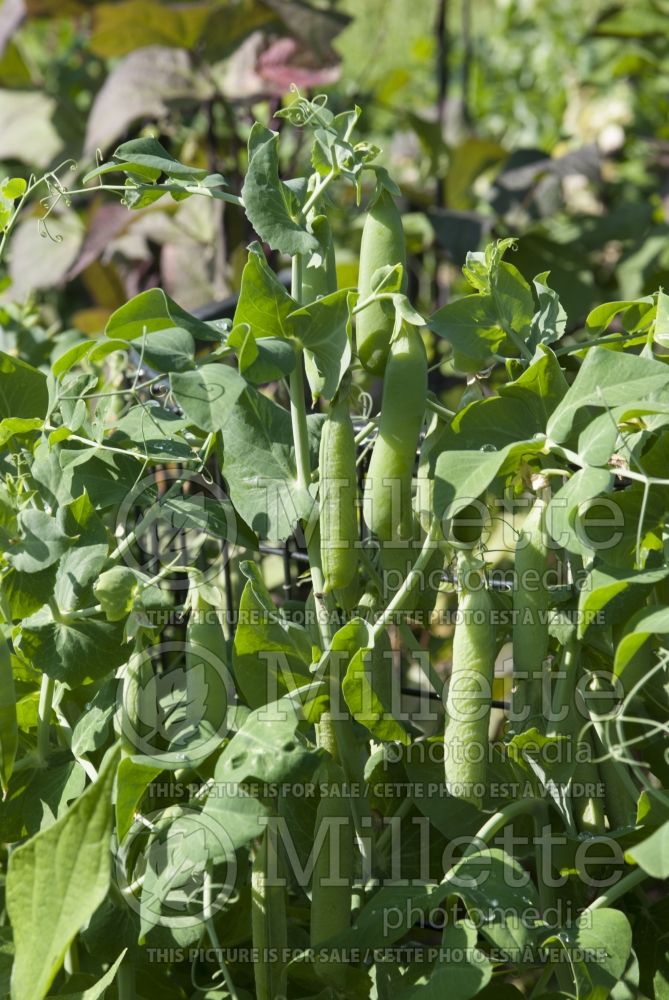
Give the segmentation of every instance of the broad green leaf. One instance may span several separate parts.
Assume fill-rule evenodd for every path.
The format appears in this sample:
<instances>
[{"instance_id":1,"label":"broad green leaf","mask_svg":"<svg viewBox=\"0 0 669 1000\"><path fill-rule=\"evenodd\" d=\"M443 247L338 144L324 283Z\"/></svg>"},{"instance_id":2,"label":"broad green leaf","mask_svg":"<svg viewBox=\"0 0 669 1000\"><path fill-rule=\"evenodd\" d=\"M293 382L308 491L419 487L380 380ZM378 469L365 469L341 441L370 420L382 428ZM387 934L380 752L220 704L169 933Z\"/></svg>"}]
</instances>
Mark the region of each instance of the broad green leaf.
<instances>
[{"instance_id":1,"label":"broad green leaf","mask_svg":"<svg viewBox=\"0 0 669 1000\"><path fill-rule=\"evenodd\" d=\"M110 354L119 351L128 351L131 345L127 340L102 338L93 341L89 340L76 344L57 355L52 367L54 375L59 376L67 372L85 358L93 362L101 361Z\"/></svg>"},{"instance_id":2,"label":"broad green leaf","mask_svg":"<svg viewBox=\"0 0 669 1000\"><path fill-rule=\"evenodd\" d=\"M477 947L478 932L475 926L468 920L461 920L445 928L440 944L440 949L445 957L437 960L430 973L420 978L413 987L399 992L398 1000L450 1000L468 1000L477 996L492 978L493 965L486 956L485 952Z\"/></svg>"},{"instance_id":3,"label":"broad green leaf","mask_svg":"<svg viewBox=\"0 0 669 1000\"><path fill-rule=\"evenodd\" d=\"M109 969L95 985L77 993L57 994L59 1000L99 1000L104 994L115 978L122 961L128 949L124 949Z\"/></svg>"},{"instance_id":4,"label":"broad green leaf","mask_svg":"<svg viewBox=\"0 0 669 1000\"><path fill-rule=\"evenodd\" d=\"M301 519L308 521L314 512L314 499L309 491L298 486L295 463L292 424L289 412L251 386L247 386L229 415L223 430L223 472L234 507L259 538L284 540L293 533L296 523ZM307 418L311 439L312 465L316 463L318 431L323 420L319 414Z\"/></svg>"},{"instance_id":5,"label":"broad green leaf","mask_svg":"<svg viewBox=\"0 0 669 1000\"><path fill-rule=\"evenodd\" d=\"M544 945L561 945L566 954L567 966L573 977L577 996L586 1000L605 1000L623 975L630 955L632 943L632 932L628 919L621 911L602 907L584 912L571 927L562 928L544 941ZM603 956L601 960L597 961L598 954Z\"/></svg>"},{"instance_id":6,"label":"broad green leaf","mask_svg":"<svg viewBox=\"0 0 669 1000\"><path fill-rule=\"evenodd\" d=\"M129 654L129 646L123 641L123 624L90 618L54 621L49 609L44 608L22 622L18 643L19 650L36 668L73 689L89 680L97 680L105 676L125 661Z\"/></svg>"},{"instance_id":7,"label":"broad green leaf","mask_svg":"<svg viewBox=\"0 0 669 1000\"><path fill-rule=\"evenodd\" d=\"M223 834L217 843L212 843L213 862L218 861L260 835L263 829L262 819L276 808L276 801L271 798L265 799L263 790L273 785L278 788L289 788L291 782L302 780L313 773L315 762L314 753L308 749L297 734L300 717L290 700L286 699L265 705L250 714L218 759L214 775L216 793L208 797L203 816L219 825Z\"/></svg>"},{"instance_id":8,"label":"broad green leaf","mask_svg":"<svg viewBox=\"0 0 669 1000\"><path fill-rule=\"evenodd\" d=\"M240 566L247 579L239 606L239 621L233 644L233 666L237 687L248 704L254 709L276 700L286 693L308 684L311 680L309 669L312 659L311 641L302 626L289 622L275 605L255 564L246 561Z\"/></svg>"},{"instance_id":9,"label":"broad green leaf","mask_svg":"<svg viewBox=\"0 0 669 1000\"><path fill-rule=\"evenodd\" d=\"M356 720L367 728L377 740L394 740L406 744L411 740L404 727L392 714L392 706L397 704L398 691L393 686L392 659L389 655L390 645L386 635L370 646L371 632L365 645L353 654L342 682L343 695L350 712Z\"/></svg>"},{"instance_id":10,"label":"broad green leaf","mask_svg":"<svg viewBox=\"0 0 669 1000\"><path fill-rule=\"evenodd\" d=\"M88 173L83 179L84 183L94 178L110 172L124 171L150 182L157 181L161 174L183 180L202 180L207 174L207 169L188 166L181 163L167 152L158 140L152 137L146 137L128 141L117 148L112 155L113 162L103 164Z\"/></svg>"},{"instance_id":11,"label":"broad green leaf","mask_svg":"<svg viewBox=\"0 0 669 1000\"><path fill-rule=\"evenodd\" d=\"M481 496L498 476L515 470L524 461L543 453L545 443L541 440L527 440L514 443L497 450L494 445L482 445L479 451L455 451L450 449L442 451L437 458L435 468L434 509L438 517L451 518Z\"/></svg>"},{"instance_id":12,"label":"broad green leaf","mask_svg":"<svg viewBox=\"0 0 669 1000\"><path fill-rule=\"evenodd\" d=\"M16 705L16 694L9 647L4 637L0 636L0 782L3 792L7 792L8 784L12 771L18 746L18 731Z\"/></svg>"},{"instance_id":13,"label":"broad green leaf","mask_svg":"<svg viewBox=\"0 0 669 1000\"><path fill-rule=\"evenodd\" d=\"M55 563L72 543L73 539L68 536L57 519L44 511L33 508L26 508L18 514L19 540L7 554L8 561L18 572L34 573L47 568Z\"/></svg>"},{"instance_id":14,"label":"broad green leaf","mask_svg":"<svg viewBox=\"0 0 669 1000\"><path fill-rule=\"evenodd\" d=\"M165 331L180 328L188 332L197 341L220 341L220 334L206 323L193 316L184 310L160 289L154 288L140 293L115 311L110 318L105 329L106 334L109 338L130 341L141 340L143 335L159 331Z\"/></svg>"},{"instance_id":15,"label":"broad green leaf","mask_svg":"<svg viewBox=\"0 0 669 1000\"><path fill-rule=\"evenodd\" d=\"M603 333L608 327L614 318L622 314L621 322L624 330L630 333L634 333L647 328L651 324L655 308L654 301L652 295L642 299L608 302L598 306L589 313L586 320L586 329L591 336Z\"/></svg>"},{"instance_id":16,"label":"broad green leaf","mask_svg":"<svg viewBox=\"0 0 669 1000\"><path fill-rule=\"evenodd\" d=\"M103 748L108 741L113 717L117 707L118 681L114 678L109 678L97 691L91 700L85 704L84 709L72 731L71 745L72 753L77 757Z\"/></svg>"},{"instance_id":17,"label":"broad green leaf","mask_svg":"<svg viewBox=\"0 0 669 1000\"><path fill-rule=\"evenodd\" d=\"M18 358L0 352L0 418L44 418L47 412L48 398L46 379L43 373Z\"/></svg>"},{"instance_id":18,"label":"broad green leaf","mask_svg":"<svg viewBox=\"0 0 669 1000\"><path fill-rule=\"evenodd\" d=\"M103 901L108 891L111 869L110 843L112 815L111 795L119 752L113 751L108 757L96 780L59 821L15 849L10 858L7 877L7 909L14 932L16 955L12 976L12 997L16 1000L42 1000L63 961L67 949L77 933Z\"/></svg>"},{"instance_id":19,"label":"broad green leaf","mask_svg":"<svg viewBox=\"0 0 669 1000\"><path fill-rule=\"evenodd\" d=\"M566 442L574 432L582 429L592 418L592 410L600 411L608 407L628 404L630 400L648 400L656 397L662 392L667 399L667 367L659 361L611 351L601 347L595 347L589 351L574 381L561 403L551 416L547 429L549 437L559 443Z\"/></svg>"},{"instance_id":20,"label":"broad green leaf","mask_svg":"<svg viewBox=\"0 0 669 1000\"><path fill-rule=\"evenodd\" d=\"M238 400L247 387L246 383L236 370L228 365L215 363L204 365L194 372L172 373L170 381L175 399L192 422L204 432L218 432L223 428Z\"/></svg>"},{"instance_id":21,"label":"broad green leaf","mask_svg":"<svg viewBox=\"0 0 669 1000\"><path fill-rule=\"evenodd\" d=\"M13 772L0 815L0 836L3 841L15 842L49 827L66 813L70 803L84 791L86 777L84 771L69 755L54 754L50 760L48 769L37 764Z\"/></svg>"},{"instance_id":22,"label":"broad green leaf","mask_svg":"<svg viewBox=\"0 0 669 1000\"><path fill-rule=\"evenodd\" d=\"M593 620L593 616L617 596L630 588L639 586L648 588L668 577L669 569L661 569L642 571L630 571L613 567L601 567L591 570L586 585L580 590L579 605L579 636L583 635Z\"/></svg>"},{"instance_id":23,"label":"broad green leaf","mask_svg":"<svg viewBox=\"0 0 669 1000\"><path fill-rule=\"evenodd\" d=\"M249 254L243 271L239 298L233 321L233 330L240 325L248 324L254 340L269 337L286 337L288 332L286 322L289 315L297 308L297 304L284 287L267 263L262 247L256 242L249 247Z\"/></svg>"},{"instance_id":24,"label":"broad green leaf","mask_svg":"<svg viewBox=\"0 0 669 1000\"><path fill-rule=\"evenodd\" d=\"M528 342L528 346L533 349L540 344L551 344L561 339L565 332L567 321L567 315L561 304L557 292L547 285L549 272L545 272L532 279L539 306L538 310L533 317Z\"/></svg>"},{"instance_id":25,"label":"broad green leaf","mask_svg":"<svg viewBox=\"0 0 669 1000\"><path fill-rule=\"evenodd\" d=\"M626 853L630 858L653 878L664 879L669 878L669 819L648 837L632 847Z\"/></svg>"},{"instance_id":26,"label":"broad green leaf","mask_svg":"<svg viewBox=\"0 0 669 1000\"><path fill-rule=\"evenodd\" d=\"M503 353L503 346L506 341L506 334L499 326L492 295L477 294L463 297L445 305L428 319L428 328L439 336L449 341L453 348L455 365L458 370L468 372L477 372L489 364L493 354Z\"/></svg>"},{"instance_id":27,"label":"broad green leaf","mask_svg":"<svg viewBox=\"0 0 669 1000\"><path fill-rule=\"evenodd\" d=\"M318 249L318 241L303 225L296 221L296 200L289 188L280 180L278 169L278 150L279 134L267 129L259 123L255 123L249 137L249 163L242 191L242 197L246 214L256 233L273 249L288 256L312 253Z\"/></svg>"},{"instance_id":28,"label":"broad green leaf","mask_svg":"<svg viewBox=\"0 0 669 1000\"><path fill-rule=\"evenodd\" d=\"M124 840L132 825L135 814L144 795L149 785L161 772L161 768L147 763L136 761L131 757L124 757L119 764L117 775L115 810L117 836L120 843Z\"/></svg>"},{"instance_id":29,"label":"broad green leaf","mask_svg":"<svg viewBox=\"0 0 669 1000\"><path fill-rule=\"evenodd\" d=\"M361 910L352 928L332 941L333 946L360 949L388 947L409 932L421 913L436 912L449 896L458 895L484 935L500 947L518 948L531 943L535 932L531 926L522 926L526 911L538 912L538 897L529 877L520 864L499 848L487 848L472 854L456 863L439 884L413 885L387 885L382 887ZM391 925L386 916L391 910L396 918Z\"/></svg>"},{"instance_id":30,"label":"broad green leaf","mask_svg":"<svg viewBox=\"0 0 669 1000\"><path fill-rule=\"evenodd\" d=\"M0 447L4 447L11 438L15 435L25 434L35 430L40 430L43 426L44 421L40 418L5 418L0 421Z\"/></svg>"},{"instance_id":31,"label":"broad green leaf","mask_svg":"<svg viewBox=\"0 0 669 1000\"><path fill-rule=\"evenodd\" d=\"M188 330L176 327L151 332L134 340L133 344L137 352L151 368L160 373L185 372L192 370L195 366L195 342Z\"/></svg>"},{"instance_id":32,"label":"broad green leaf","mask_svg":"<svg viewBox=\"0 0 669 1000\"><path fill-rule=\"evenodd\" d=\"M665 348L669 347L669 297L661 288L658 293L657 312L654 329L654 339L656 343Z\"/></svg>"},{"instance_id":33,"label":"broad green leaf","mask_svg":"<svg viewBox=\"0 0 669 1000\"><path fill-rule=\"evenodd\" d=\"M616 676L620 676L640 648L656 634L665 635L669 633L669 608L656 605L642 608L626 623L625 631L616 648L613 670Z\"/></svg>"},{"instance_id":34,"label":"broad green leaf","mask_svg":"<svg viewBox=\"0 0 669 1000\"><path fill-rule=\"evenodd\" d=\"M350 327L351 293L346 290L340 290L324 297L292 313L289 318L289 329L306 350L306 372L314 402L322 395L331 400L338 388L342 378L350 364L352 354L349 331Z\"/></svg>"},{"instance_id":35,"label":"broad green leaf","mask_svg":"<svg viewBox=\"0 0 669 1000\"><path fill-rule=\"evenodd\" d=\"M127 0L118 2L96 4L93 8L93 20L92 33L88 43L93 53L104 59L113 58L143 47L154 45L181 47L191 49L199 40L210 14L209 4L203 3L192 4L185 8L172 8L151 0Z\"/></svg>"},{"instance_id":36,"label":"broad green leaf","mask_svg":"<svg viewBox=\"0 0 669 1000\"><path fill-rule=\"evenodd\" d=\"M74 541L61 557L57 567L54 592L56 602L61 612L68 612L93 602L87 598L92 598L91 585L102 569L106 561L108 549L108 541L107 530L102 520L97 514L86 492L61 509L64 526L68 534Z\"/></svg>"},{"instance_id":37,"label":"broad green leaf","mask_svg":"<svg viewBox=\"0 0 669 1000\"><path fill-rule=\"evenodd\" d=\"M556 544L565 548L570 552L586 556L599 546L584 530L584 518L593 501L601 494L609 490L613 477L606 469L587 467L577 471L554 495L548 506L546 516L546 528Z\"/></svg>"}]
</instances>

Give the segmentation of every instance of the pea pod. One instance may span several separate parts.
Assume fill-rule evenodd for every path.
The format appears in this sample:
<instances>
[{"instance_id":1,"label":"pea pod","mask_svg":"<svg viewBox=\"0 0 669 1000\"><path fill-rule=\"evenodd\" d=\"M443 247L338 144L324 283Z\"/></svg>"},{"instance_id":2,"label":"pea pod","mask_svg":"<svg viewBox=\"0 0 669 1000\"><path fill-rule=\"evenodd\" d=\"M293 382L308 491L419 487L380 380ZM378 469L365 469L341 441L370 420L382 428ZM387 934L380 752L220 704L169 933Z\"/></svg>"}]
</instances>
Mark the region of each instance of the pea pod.
<instances>
[{"instance_id":1,"label":"pea pod","mask_svg":"<svg viewBox=\"0 0 669 1000\"><path fill-rule=\"evenodd\" d=\"M313 868L310 931L310 944L313 949L317 949L330 939L348 930L351 916L351 883L353 871L353 829L344 773L340 766L327 761L318 772L318 783L324 791L318 805L314 835L316 843L320 845ZM346 968L340 961L334 960L319 963L319 970L323 978L334 985L343 986Z\"/></svg>"},{"instance_id":2,"label":"pea pod","mask_svg":"<svg viewBox=\"0 0 669 1000\"><path fill-rule=\"evenodd\" d=\"M276 883L277 851L277 830L269 824L264 833L253 862L251 881L252 892L251 901L251 917L253 946L257 953L257 959L254 963L254 973L257 1000L275 1000L285 994L285 982L286 978L284 954L288 944L287 935L286 892L285 886Z\"/></svg>"},{"instance_id":3,"label":"pea pod","mask_svg":"<svg viewBox=\"0 0 669 1000\"><path fill-rule=\"evenodd\" d=\"M464 575L453 642L453 665L447 696L444 741L445 775L446 783L452 794L480 808L482 804L482 790L487 774L488 736L496 647L492 600L477 571L467 570Z\"/></svg>"},{"instance_id":4,"label":"pea pod","mask_svg":"<svg viewBox=\"0 0 669 1000\"><path fill-rule=\"evenodd\" d=\"M360 302L372 294L372 279L376 271L382 267L399 264L406 266L406 246L400 213L390 193L384 188L369 209L362 233L358 285ZM371 374L382 375L389 355L390 344L394 325L394 313L390 303L374 302L359 313L356 322L356 338L357 352L362 364Z\"/></svg>"},{"instance_id":5,"label":"pea pod","mask_svg":"<svg viewBox=\"0 0 669 1000\"><path fill-rule=\"evenodd\" d=\"M517 540L515 555L515 584L513 594L514 623L513 628L513 691L512 696L514 727L520 732L538 724L542 717L542 681L549 640L547 613L550 601L546 580L549 552L547 535L544 523L546 506L542 498L537 498L529 511Z\"/></svg>"},{"instance_id":6,"label":"pea pod","mask_svg":"<svg viewBox=\"0 0 669 1000\"><path fill-rule=\"evenodd\" d=\"M378 436L373 449L365 484L363 502L363 515L368 528L382 543L413 538L412 487L412 473L426 406L427 384L427 357L420 332L414 327L404 324L393 341L385 374Z\"/></svg>"},{"instance_id":7,"label":"pea pod","mask_svg":"<svg viewBox=\"0 0 669 1000\"><path fill-rule=\"evenodd\" d=\"M320 473L320 517L321 555L325 592L346 589L354 578L357 570L358 560L357 544L358 540L356 450L353 427L345 397L334 402L324 423L321 434L319 463Z\"/></svg>"}]
</instances>

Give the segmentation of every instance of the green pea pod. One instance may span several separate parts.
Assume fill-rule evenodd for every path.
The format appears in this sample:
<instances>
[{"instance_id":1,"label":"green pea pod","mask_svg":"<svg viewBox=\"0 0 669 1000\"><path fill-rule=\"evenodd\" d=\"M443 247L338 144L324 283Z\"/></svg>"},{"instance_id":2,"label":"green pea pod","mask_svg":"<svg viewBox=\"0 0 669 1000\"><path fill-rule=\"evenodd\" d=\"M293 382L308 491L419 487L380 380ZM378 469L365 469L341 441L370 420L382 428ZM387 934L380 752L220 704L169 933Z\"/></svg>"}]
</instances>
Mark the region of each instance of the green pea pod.
<instances>
[{"instance_id":1,"label":"green pea pod","mask_svg":"<svg viewBox=\"0 0 669 1000\"><path fill-rule=\"evenodd\" d=\"M301 299L305 303L313 302L320 297L329 295L337 290L336 260L330 225L326 216L318 215L311 220L311 229L320 244L320 250L308 260L302 271Z\"/></svg>"},{"instance_id":2,"label":"green pea pod","mask_svg":"<svg viewBox=\"0 0 669 1000\"><path fill-rule=\"evenodd\" d=\"M487 774L488 736L496 646L492 599L477 572L470 572L464 580L453 641L453 665L447 696L444 741L445 775L446 783L452 794L480 808L482 804L482 791Z\"/></svg>"},{"instance_id":3,"label":"green pea pod","mask_svg":"<svg viewBox=\"0 0 669 1000\"><path fill-rule=\"evenodd\" d=\"M316 950L327 941L347 931L350 927L354 840L349 798L346 792L346 781L342 768L332 762L325 762L317 775L319 785L323 791L318 805L314 835L318 850L312 874L312 893L310 917L310 945ZM320 962L318 967L322 978L336 986L344 986L346 966L334 958L330 961Z\"/></svg>"},{"instance_id":4,"label":"green pea pod","mask_svg":"<svg viewBox=\"0 0 669 1000\"><path fill-rule=\"evenodd\" d=\"M123 681L121 717L121 744L123 755L130 756L140 753L146 753L146 740L150 743L159 726L158 709L152 689L153 667L150 655L137 649L126 666Z\"/></svg>"},{"instance_id":5,"label":"green pea pod","mask_svg":"<svg viewBox=\"0 0 669 1000\"><path fill-rule=\"evenodd\" d=\"M542 719L542 689L544 666L548 650L549 638L547 615L551 598L545 581L549 555L548 538L544 523L546 504L538 497L529 511L517 540L515 556L515 584L513 594L514 623L513 628L513 684L512 699L514 727L519 732L540 724Z\"/></svg>"},{"instance_id":6,"label":"green pea pod","mask_svg":"<svg viewBox=\"0 0 669 1000\"><path fill-rule=\"evenodd\" d=\"M257 1000L274 1000L285 995L285 982L286 978L284 954L288 943L287 933L286 890L284 885L277 884L276 870L277 866L277 832L273 827L267 826L253 861L251 881L252 890L251 903L251 917L253 946L257 953L257 959L254 963L254 973Z\"/></svg>"},{"instance_id":7,"label":"green pea pod","mask_svg":"<svg viewBox=\"0 0 669 1000\"><path fill-rule=\"evenodd\" d=\"M400 213L390 193L384 188L369 209L363 229L360 253L358 288L361 303L372 294L372 279L376 271L385 266L400 264L406 267L406 243ZM383 375L389 353L394 324L394 313L390 303L374 302L359 313L356 322L356 338L357 352L362 364L371 374Z\"/></svg>"},{"instance_id":8,"label":"green pea pod","mask_svg":"<svg viewBox=\"0 0 669 1000\"><path fill-rule=\"evenodd\" d=\"M319 464L320 472L320 519L321 553L325 592L347 588L355 576L358 564L357 544L358 540L356 447L353 427L345 397L334 402L323 425L321 436Z\"/></svg>"},{"instance_id":9,"label":"green pea pod","mask_svg":"<svg viewBox=\"0 0 669 1000\"><path fill-rule=\"evenodd\" d=\"M379 432L373 449L365 484L363 502L363 515L368 527L381 543L409 539L413 536L412 487L412 474L426 405L427 383L427 357L420 331L414 327L404 324L392 343L384 381Z\"/></svg>"}]
</instances>

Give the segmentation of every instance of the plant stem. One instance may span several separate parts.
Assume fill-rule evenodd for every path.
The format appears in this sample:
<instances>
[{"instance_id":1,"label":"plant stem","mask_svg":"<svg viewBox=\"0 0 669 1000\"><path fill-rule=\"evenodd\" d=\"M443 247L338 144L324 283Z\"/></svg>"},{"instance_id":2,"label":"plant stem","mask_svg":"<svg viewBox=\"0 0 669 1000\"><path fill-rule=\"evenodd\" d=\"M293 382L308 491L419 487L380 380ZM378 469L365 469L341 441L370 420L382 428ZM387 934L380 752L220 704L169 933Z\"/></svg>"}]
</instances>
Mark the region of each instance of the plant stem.
<instances>
[{"instance_id":1,"label":"plant stem","mask_svg":"<svg viewBox=\"0 0 669 1000\"><path fill-rule=\"evenodd\" d=\"M403 583L374 625L372 632L374 640L377 640L387 625L392 623L396 612L400 609L407 595L411 590L416 580L427 566L432 556L435 544L439 536L439 524L438 519L434 518L417 559L412 568L407 575Z\"/></svg>"},{"instance_id":2,"label":"plant stem","mask_svg":"<svg viewBox=\"0 0 669 1000\"><path fill-rule=\"evenodd\" d=\"M614 885L609 888L600 896L595 899L583 912L586 913L602 907L607 907L637 886L649 876L643 869L637 868L625 876Z\"/></svg>"},{"instance_id":3,"label":"plant stem","mask_svg":"<svg viewBox=\"0 0 669 1000\"><path fill-rule=\"evenodd\" d=\"M41 683L38 707L37 740L37 753L41 763L46 763L50 750L50 721L52 704L55 686L54 680L43 673Z\"/></svg>"},{"instance_id":4,"label":"plant stem","mask_svg":"<svg viewBox=\"0 0 669 1000\"><path fill-rule=\"evenodd\" d=\"M127 958L120 965L116 975L116 984L118 1000L135 1000L136 996L135 983L135 968Z\"/></svg>"},{"instance_id":5,"label":"plant stem","mask_svg":"<svg viewBox=\"0 0 669 1000\"><path fill-rule=\"evenodd\" d=\"M211 899L212 877L209 865L204 875L203 894L203 908L207 933L217 956L217 960L231 1000L238 1000L238 995L235 986L223 957L223 952L214 923Z\"/></svg>"}]
</instances>

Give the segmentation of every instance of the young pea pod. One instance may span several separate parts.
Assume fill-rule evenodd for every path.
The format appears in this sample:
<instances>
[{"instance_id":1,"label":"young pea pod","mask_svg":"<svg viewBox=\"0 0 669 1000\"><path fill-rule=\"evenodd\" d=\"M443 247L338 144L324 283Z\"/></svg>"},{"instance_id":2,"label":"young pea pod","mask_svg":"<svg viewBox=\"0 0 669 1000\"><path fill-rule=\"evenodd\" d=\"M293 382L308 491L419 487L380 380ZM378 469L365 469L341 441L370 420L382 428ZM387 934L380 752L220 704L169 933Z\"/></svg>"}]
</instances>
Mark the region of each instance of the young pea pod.
<instances>
[{"instance_id":1,"label":"young pea pod","mask_svg":"<svg viewBox=\"0 0 669 1000\"><path fill-rule=\"evenodd\" d=\"M404 324L393 341L384 380L379 431L372 453L364 488L363 507L364 518L368 527L381 543L410 540L413 536L414 526L412 507L412 473L425 412L427 391L427 357L421 334L415 327Z\"/></svg>"},{"instance_id":2,"label":"young pea pod","mask_svg":"<svg viewBox=\"0 0 669 1000\"><path fill-rule=\"evenodd\" d=\"M339 765L328 761L319 770L317 779L322 792L317 811L314 838L318 849L313 869L310 928L310 944L315 951L329 940L346 931L350 927L354 840L349 797L346 793L346 782L343 770ZM344 985L346 966L336 959L319 963L319 972L326 981L340 987Z\"/></svg>"},{"instance_id":3,"label":"young pea pod","mask_svg":"<svg viewBox=\"0 0 669 1000\"><path fill-rule=\"evenodd\" d=\"M319 461L320 475L320 518L321 556L325 592L345 589L351 584L357 571L358 559L357 481L356 450L353 427L345 397L334 402L323 425L321 436Z\"/></svg>"},{"instance_id":4,"label":"young pea pod","mask_svg":"<svg viewBox=\"0 0 669 1000\"><path fill-rule=\"evenodd\" d=\"M464 575L453 642L453 666L447 696L444 741L445 779L450 793L480 808L487 770L488 736L496 646L492 599L477 571L469 570Z\"/></svg>"},{"instance_id":5,"label":"young pea pod","mask_svg":"<svg viewBox=\"0 0 669 1000\"><path fill-rule=\"evenodd\" d=\"M320 246L320 250L308 260L302 271L302 283L301 298L303 302L310 303L321 297L329 295L337 290L336 264L334 247L330 225L326 216L318 215L311 220L311 229Z\"/></svg>"},{"instance_id":6,"label":"young pea pod","mask_svg":"<svg viewBox=\"0 0 669 1000\"><path fill-rule=\"evenodd\" d=\"M358 284L359 302L363 301L372 294L372 279L376 271L385 266L406 265L406 246L400 213L390 193L384 188L369 209L362 233ZM356 338L357 352L363 366L372 374L382 375L387 362L394 325L394 312L390 303L374 302L358 313L356 324Z\"/></svg>"},{"instance_id":7,"label":"young pea pod","mask_svg":"<svg viewBox=\"0 0 669 1000\"><path fill-rule=\"evenodd\" d=\"M278 862L277 853L277 832L275 827L267 825L253 862L251 881L251 917L253 946L257 953L257 959L254 964L255 987L257 1000L274 1000L285 995L286 970L284 957L288 942L287 933L286 890L277 877Z\"/></svg>"},{"instance_id":8,"label":"young pea pod","mask_svg":"<svg viewBox=\"0 0 669 1000\"><path fill-rule=\"evenodd\" d=\"M526 518L516 544L515 559L515 584L513 594L514 623L513 628L513 664L512 715L514 727L519 733L542 722L542 690L544 667L548 649L549 638L547 614L550 601L546 580L549 553L548 538L544 523L546 504L539 496L534 502Z\"/></svg>"}]
</instances>

